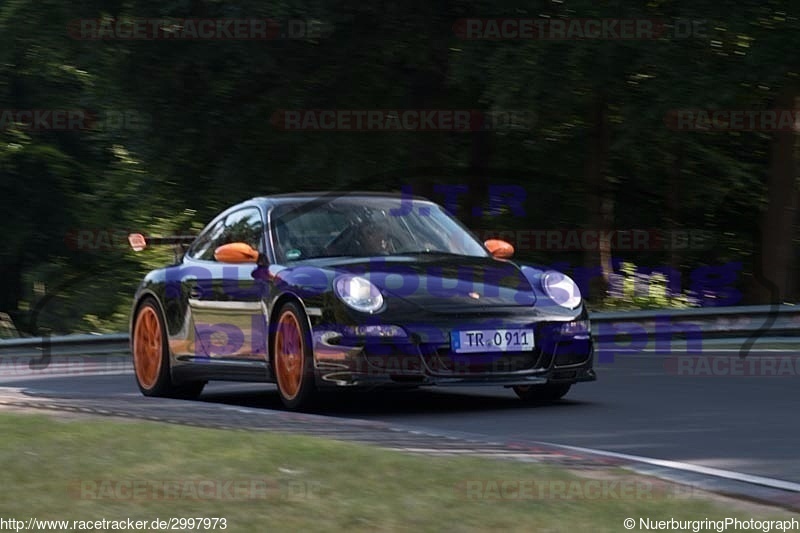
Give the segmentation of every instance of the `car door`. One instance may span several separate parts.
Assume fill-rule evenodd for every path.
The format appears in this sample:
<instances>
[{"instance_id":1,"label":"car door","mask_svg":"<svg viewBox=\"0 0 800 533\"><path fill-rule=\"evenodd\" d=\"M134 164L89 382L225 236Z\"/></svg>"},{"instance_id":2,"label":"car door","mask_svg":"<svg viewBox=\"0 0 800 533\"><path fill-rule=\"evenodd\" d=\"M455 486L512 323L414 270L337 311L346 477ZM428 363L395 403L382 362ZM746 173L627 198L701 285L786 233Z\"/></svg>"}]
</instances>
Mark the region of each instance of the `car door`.
<instances>
[{"instance_id":1,"label":"car door","mask_svg":"<svg viewBox=\"0 0 800 533\"><path fill-rule=\"evenodd\" d=\"M253 206L235 210L220 219L218 227L211 227L208 238L195 244L187 255L186 264L193 267L197 274L189 288L189 306L196 334L196 350L213 359L264 360L266 351L266 311L264 293L266 285L255 280L252 274L257 267L255 263L234 264L218 262L213 253L219 246L235 242L244 242L263 254L265 247L265 225L260 208Z\"/></svg>"}]
</instances>

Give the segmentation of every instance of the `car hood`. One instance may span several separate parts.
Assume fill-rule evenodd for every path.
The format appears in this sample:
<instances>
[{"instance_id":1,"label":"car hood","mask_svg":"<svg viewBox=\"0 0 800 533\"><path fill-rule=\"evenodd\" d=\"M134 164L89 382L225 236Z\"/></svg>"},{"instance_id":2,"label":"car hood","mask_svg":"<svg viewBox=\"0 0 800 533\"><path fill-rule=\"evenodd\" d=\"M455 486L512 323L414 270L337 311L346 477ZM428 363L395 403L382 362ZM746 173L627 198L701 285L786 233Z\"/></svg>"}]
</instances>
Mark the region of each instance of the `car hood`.
<instances>
[{"instance_id":1,"label":"car hood","mask_svg":"<svg viewBox=\"0 0 800 533\"><path fill-rule=\"evenodd\" d=\"M431 310L465 310L485 307L532 306L536 300L531 284L517 265L509 261L486 258L432 254L423 256L383 256L367 258L330 258L324 262L324 268L331 269L338 275L349 274L358 275L368 279L385 294Z\"/></svg>"}]
</instances>

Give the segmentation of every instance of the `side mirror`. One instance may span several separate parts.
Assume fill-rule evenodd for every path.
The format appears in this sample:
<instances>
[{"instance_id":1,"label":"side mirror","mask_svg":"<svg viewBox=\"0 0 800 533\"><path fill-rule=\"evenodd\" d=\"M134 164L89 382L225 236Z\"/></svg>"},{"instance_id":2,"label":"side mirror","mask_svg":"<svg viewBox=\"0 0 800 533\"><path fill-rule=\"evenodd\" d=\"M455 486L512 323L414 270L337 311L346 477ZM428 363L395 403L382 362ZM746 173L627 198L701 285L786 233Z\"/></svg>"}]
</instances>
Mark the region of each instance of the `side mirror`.
<instances>
[{"instance_id":1,"label":"side mirror","mask_svg":"<svg viewBox=\"0 0 800 533\"><path fill-rule=\"evenodd\" d=\"M512 257L514 253L514 247L508 242L498 239L489 239L484 242L485 246L494 258L508 259Z\"/></svg>"},{"instance_id":2,"label":"side mirror","mask_svg":"<svg viewBox=\"0 0 800 533\"><path fill-rule=\"evenodd\" d=\"M259 252L246 243L240 242L235 242L220 246L215 249L214 256L217 261L225 263L257 263L260 255Z\"/></svg>"}]
</instances>

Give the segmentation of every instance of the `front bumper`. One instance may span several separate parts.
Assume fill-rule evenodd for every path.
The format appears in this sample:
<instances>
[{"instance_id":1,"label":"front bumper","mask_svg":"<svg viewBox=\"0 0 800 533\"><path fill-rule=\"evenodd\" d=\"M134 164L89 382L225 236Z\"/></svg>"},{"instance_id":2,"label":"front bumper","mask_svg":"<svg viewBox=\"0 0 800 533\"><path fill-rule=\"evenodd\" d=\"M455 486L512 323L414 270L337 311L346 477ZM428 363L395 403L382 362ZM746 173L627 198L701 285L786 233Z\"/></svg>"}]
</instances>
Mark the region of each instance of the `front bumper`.
<instances>
[{"instance_id":1,"label":"front bumper","mask_svg":"<svg viewBox=\"0 0 800 533\"><path fill-rule=\"evenodd\" d=\"M450 344L450 328L426 328L425 332L409 329L406 336L394 337L352 336L337 330L315 329L314 338L315 375L319 387L349 386L353 387L431 385L484 385L501 386L532 385L550 383L571 383L596 380L593 364L593 344L588 334L570 336L559 334L561 323L538 323L526 326L533 328L536 341L534 351L518 352L473 353L466 354L452 352Z\"/></svg>"}]
</instances>

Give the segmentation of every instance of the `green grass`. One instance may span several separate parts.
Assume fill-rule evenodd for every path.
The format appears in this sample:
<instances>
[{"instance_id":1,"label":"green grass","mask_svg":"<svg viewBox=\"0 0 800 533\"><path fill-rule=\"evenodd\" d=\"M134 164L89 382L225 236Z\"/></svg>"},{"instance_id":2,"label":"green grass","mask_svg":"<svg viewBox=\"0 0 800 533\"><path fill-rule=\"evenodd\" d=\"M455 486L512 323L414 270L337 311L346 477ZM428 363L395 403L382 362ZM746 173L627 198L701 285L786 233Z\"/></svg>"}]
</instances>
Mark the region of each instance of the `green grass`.
<instances>
[{"instance_id":1,"label":"green grass","mask_svg":"<svg viewBox=\"0 0 800 533\"><path fill-rule=\"evenodd\" d=\"M442 458L414 455L322 439L257 432L193 428L150 422L80 418L61 420L39 415L0 414L2 441L0 448L0 517L55 519L142 519L201 516L227 518L227 531L314 530L383 531L387 530L430 531L623 531L622 522L627 517L702 519L728 516L751 517L751 511L696 497L680 499L656 489L650 498L594 499L510 498L483 498L475 491L470 498L465 490L468 482L498 480L534 482L539 486L588 481L566 470L528 463L472 458ZM168 481L189 482L180 489L186 497L203 482L260 480L259 490L239 489L238 499L192 499L174 495L169 500L153 489L136 498L120 492L123 482L142 484ZM604 471L601 476L646 483L653 481L620 471ZM786 518L790 513L768 510L772 518Z\"/></svg>"}]
</instances>

